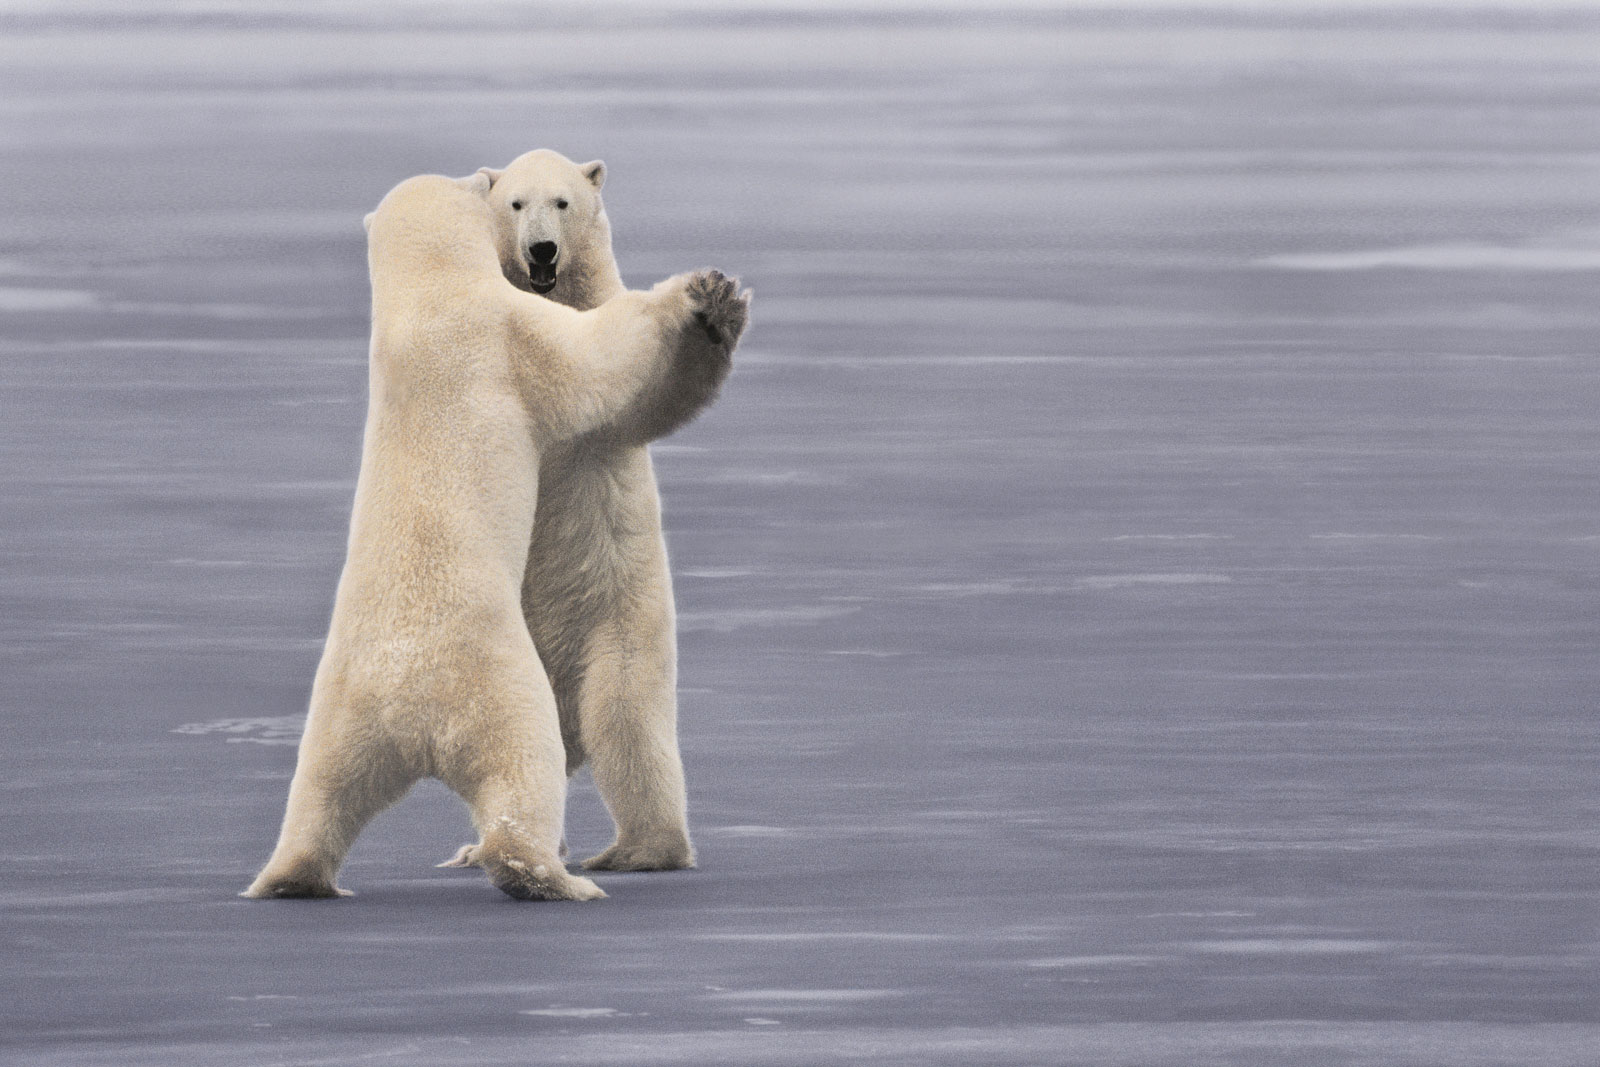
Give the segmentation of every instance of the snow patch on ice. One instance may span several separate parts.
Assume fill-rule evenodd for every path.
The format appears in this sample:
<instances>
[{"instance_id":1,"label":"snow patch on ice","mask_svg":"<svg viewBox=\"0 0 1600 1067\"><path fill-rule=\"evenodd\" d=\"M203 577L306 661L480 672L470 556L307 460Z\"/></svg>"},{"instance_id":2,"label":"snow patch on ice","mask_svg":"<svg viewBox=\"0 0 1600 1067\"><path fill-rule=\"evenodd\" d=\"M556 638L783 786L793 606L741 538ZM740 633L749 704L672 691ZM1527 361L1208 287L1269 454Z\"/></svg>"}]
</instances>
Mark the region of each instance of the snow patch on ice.
<instances>
[{"instance_id":1,"label":"snow patch on ice","mask_svg":"<svg viewBox=\"0 0 1600 1067\"><path fill-rule=\"evenodd\" d=\"M1256 265L1279 269L1301 271L1358 271L1388 268L1445 271L1480 271L1547 272L1600 270L1600 248L1590 244L1562 243L1507 245L1459 242L1328 253L1291 253L1268 256L1255 261Z\"/></svg>"},{"instance_id":2,"label":"snow patch on ice","mask_svg":"<svg viewBox=\"0 0 1600 1067\"><path fill-rule=\"evenodd\" d=\"M288 716L220 719L207 722L187 723L172 729L172 733L192 735L224 734L226 742L233 743L247 742L268 745L297 745L304 728L306 716L302 714Z\"/></svg>"},{"instance_id":3,"label":"snow patch on ice","mask_svg":"<svg viewBox=\"0 0 1600 1067\"><path fill-rule=\"evenodd\" d=\"M728 468L711 475L707 480L716 484L765 485L816 485L829 484L834 481L810 471L793 469L769 470L754 468Z\"/></svg>"},{"instance_id":4,"label":"snow patch on ice","mask_svg":"<svg viewBox=\"0 0 1600 1067\"><path fill-rule=\"evenodd\" d=\"M1309 536L1314 540L1390 541L1442 541L1442 537L1435 535L1408 533L1370 532L1341 532L1314 533Z\"/></svg>"},{"instance_id":5,"label":"snow patch on ice","mask_svg":"<svg viewBox=\"0 0 1600 1067\"><path fill-rule=\"evenodd\" d=\"M928 593L959 597L986 595L1003 595L1021 591L1018 580L1000 579L983 581L959 582L924 583L915 587L917 592Z\"/></svg>"},{"instance_id":6,"label":"snow patch on ice","mask_svg":"<svg viewBox=\"0 0 1600 1067\"><path fill-rule=\"evenodd\" d=\"M915 942L920 943L955 940L954 935L930 933L851 931L778 932L767 931L710 933L699 935L698 940L724 942L812 942L834 940L853 942L875 941L882 942Z\"/></svg>"},{"instance_id":7,"label":"snow patch on ice","mask_svg":"<svg viewBox=\"0 0 1600 1067\"><path fill-rule=\"evenodd\" d=\"M1118 535L1103 539L1112 542L1141 541L1188 541L1233 540L1235 535L1208 533L1142 533Z\"/></svg>"},{"instance_id":8,"label":"snow patch on ice","mask_svg":"<svg viewBox=\"0 0 1600 1067\"><path fill-rule=\"evenodd\" d=\"M1078 580L1080 585L1087 588L1101 590L1146 586L1161 586L1223 584L1230 583L1233 579L1228 575L1212 573L1138 573L1084 577Z\"/></svg>"},{"instance_id":9,"label":"snow patch on ice","mask_svg":"<svg viewBox=\"0 0 1600 1067\"><path fill-rule=\"evenodd\" d=\"M868 1001L904 995L902 991L889 989L761 989L757 990L731 991L709 994L707 999L727 1001L749 1001L779 1003L815 1003Z\"/></svg>"},{"instance_id":10,"label":"snow patch on ice","mask_svg":"<svg viewBox=\"0 0 1600 1067\"><path fill-rule=\"evenodd\" d=\"M99 307L99 300L93 292L83 290L5 287L0 289L0 312L57 312L91 310Z\"/></svg>"},{"instance_id":11,"label":"snow patch on ice","mask_svg":"<svg viewBox=\"0 0 1600 1067\"><path fill-rule=\"evenodd\" d=\"M1170 957L1155 955L1124 954L1103 954L1099 955L1068 956L1039 959L1026 961L1029 968L1050 969L1085 968L1126 965L1145 965L1159 962Z\"/></svg>"},{"instance_id":12,"label":"snow patch on ice","mask_svg":"<svg viewBox=\"0 0 1600 1067\"><path fill-rule=\"evenodd\" d=\"M301 998L297 995L279 994L257 994L252 996L230 995L227 999L231 1001L256 1001L279 1000L297 1000Z\"/></svg>"},{"instance_id":13,"label":"snow patch on ice","mask_svg":"<svg viewBox=\"0 0 1600 1067\"><path fill-rule=\"evenodd\" d=\"M1195 941L1186 944L1191 951L1204 953L1262 955L1301 954L1350 954L1382 952L1398 947L1398 942L1379 940L1328 938L1241 938L1238 939Z\"/></svg>"},{"instance_id":14,"label":"snow patch on ice","mask_svg":"<svg viewBox=\"0 0 1600 1067\"><path fill-rule=\"evenodd\" d=\"M915 654L907 651L886 650L862 648L858 649L835 649L826 651L826 655L845 656L857 656L878 659L885 659L896 658Z\"/></svg>"},{"instance_id":15,"label":"snow patch on ice","mask_svg":"<svg viewBox=\"0 0 1600 1067\"><path fill-rule=\"evenodd\" d=\"M718 611L679 613L678 618L678 632L683 633L710 631L728 633L752 627L767 627L807 625L851 615L859 611L856 607L800 606L764 609L738 609Z\"/></svg>"}]
</instances>

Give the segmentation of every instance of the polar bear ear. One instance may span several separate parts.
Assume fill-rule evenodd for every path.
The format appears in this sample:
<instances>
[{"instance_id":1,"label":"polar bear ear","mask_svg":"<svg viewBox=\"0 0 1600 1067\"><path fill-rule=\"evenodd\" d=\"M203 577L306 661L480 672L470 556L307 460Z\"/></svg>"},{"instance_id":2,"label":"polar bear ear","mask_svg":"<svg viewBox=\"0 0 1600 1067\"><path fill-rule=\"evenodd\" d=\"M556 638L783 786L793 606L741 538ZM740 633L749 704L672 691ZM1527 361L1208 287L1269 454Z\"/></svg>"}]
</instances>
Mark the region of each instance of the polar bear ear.
<instances>
[{"instance_id":1,"label":"polar bear ear","mask_svg":"<svg viewBox=\"0 0 1600 1067\"><path fill-rule=\"evenodd\" d=\"M363 226L365 231L370 234L371 227L375 216L375 212L372 212L365 215L363 219Z\"/></svg>"},{"instance_id":2,"label":"polar bear ear","mask_svg":"<svg viewBox=\"0 0 1600 1067\"><path fill-rule=\"evenodd\" d=\"M487 167L482 167L475 173L485 176L488 181L488 187L490 188L503 177L504 169L495 169Z\"/></svg>"},{"instance_id":3,"label":"polar bear ear","mask_svg":"<svg viewBox=\"0 0 1600 1067\"><path fill-rule=\"evenodd\" d=\"M581 165L580 169L596 190L602 189L606 174L606 167L603 161L595 160Z\"/></svg>"},{"instance_id":4,"label":"polar bear ear","mask_svg":"<svg viewBox=\"0 0 1600 1067\"><path fill-rule=\"evenodd\" d=\"M455 179L456 184L466 191L486 199L494 181L484 168L473 174L459 179Z\"/></svg>"}]
</instances>

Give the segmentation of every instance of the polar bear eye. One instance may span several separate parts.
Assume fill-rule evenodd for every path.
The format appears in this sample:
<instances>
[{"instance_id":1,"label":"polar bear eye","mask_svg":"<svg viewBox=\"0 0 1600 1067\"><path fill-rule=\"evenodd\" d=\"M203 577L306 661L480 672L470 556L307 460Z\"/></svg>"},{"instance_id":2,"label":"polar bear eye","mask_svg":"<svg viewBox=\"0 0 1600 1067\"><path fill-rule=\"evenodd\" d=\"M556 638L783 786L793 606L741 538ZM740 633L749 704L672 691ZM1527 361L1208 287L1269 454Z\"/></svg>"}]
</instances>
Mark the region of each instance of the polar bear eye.
<instances>
[{"instance_id":1,"label":"polar bear eye","mask_svg":"<svg viewBox=\"0 0 1600 1067\"><path fill-rule=\"evenodd\" d=\"M560 210L565 210L568 206L568 200L558 198L555 203L555 206Z\"/></svg>"},{"instance_id":2,"label":"polar bear eye","mask_svg":"<svg viewBox=\"0 0 1600 1067\"><path fill-rule=\"evenodd\" d=\"M517 201L513 201L510 206L515 211L520 211L524 204L519 200Z\"/></svg>"}]
</instances>

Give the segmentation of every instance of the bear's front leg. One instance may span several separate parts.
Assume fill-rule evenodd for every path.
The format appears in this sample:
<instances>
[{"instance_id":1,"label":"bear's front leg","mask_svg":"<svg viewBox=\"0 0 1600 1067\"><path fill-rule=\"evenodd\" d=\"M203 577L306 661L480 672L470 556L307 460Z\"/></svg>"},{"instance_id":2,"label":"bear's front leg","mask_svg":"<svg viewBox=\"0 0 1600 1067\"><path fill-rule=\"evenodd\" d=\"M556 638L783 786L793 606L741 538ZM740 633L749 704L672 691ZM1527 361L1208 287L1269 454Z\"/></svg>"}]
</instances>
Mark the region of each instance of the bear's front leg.
<instances>
[{"instance_id":1,"label":"bear's front leg","mask_svg":"<svg viewBox=\"0 0 1600 1067\"><path fill-rule=\"evenodd\" d=\"M751 292L740 292L738 278L730 278L715 270L707 270L672 277L653 288L648 295L664 310L669 327L665 339L670 355L666 377L659 387L640 398L630 419L625 419L623 439L639 445L663 437L687 424L715 399L731 368L732 356L747 323Z\"/></svg>"}]
</instances>

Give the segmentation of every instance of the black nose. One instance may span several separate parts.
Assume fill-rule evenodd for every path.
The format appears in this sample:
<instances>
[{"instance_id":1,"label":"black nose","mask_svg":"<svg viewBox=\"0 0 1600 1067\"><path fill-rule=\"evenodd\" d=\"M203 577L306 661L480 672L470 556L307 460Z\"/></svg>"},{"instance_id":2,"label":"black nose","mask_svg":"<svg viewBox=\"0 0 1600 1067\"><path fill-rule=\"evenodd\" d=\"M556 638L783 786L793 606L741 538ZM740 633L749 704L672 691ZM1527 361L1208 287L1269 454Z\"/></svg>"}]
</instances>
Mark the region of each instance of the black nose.
<instances>
[{"instance_id":1,"label":"black nose","mask_svg":"<svg viewBox=\"0 0 1600 1067\"><path fill-rule=\"evenodd\" d=\"M556 258L558 249L556 242L545 241L531 244L528 250L531 262L538 264L551 264Z\"/></svg>"}]
</instances>

